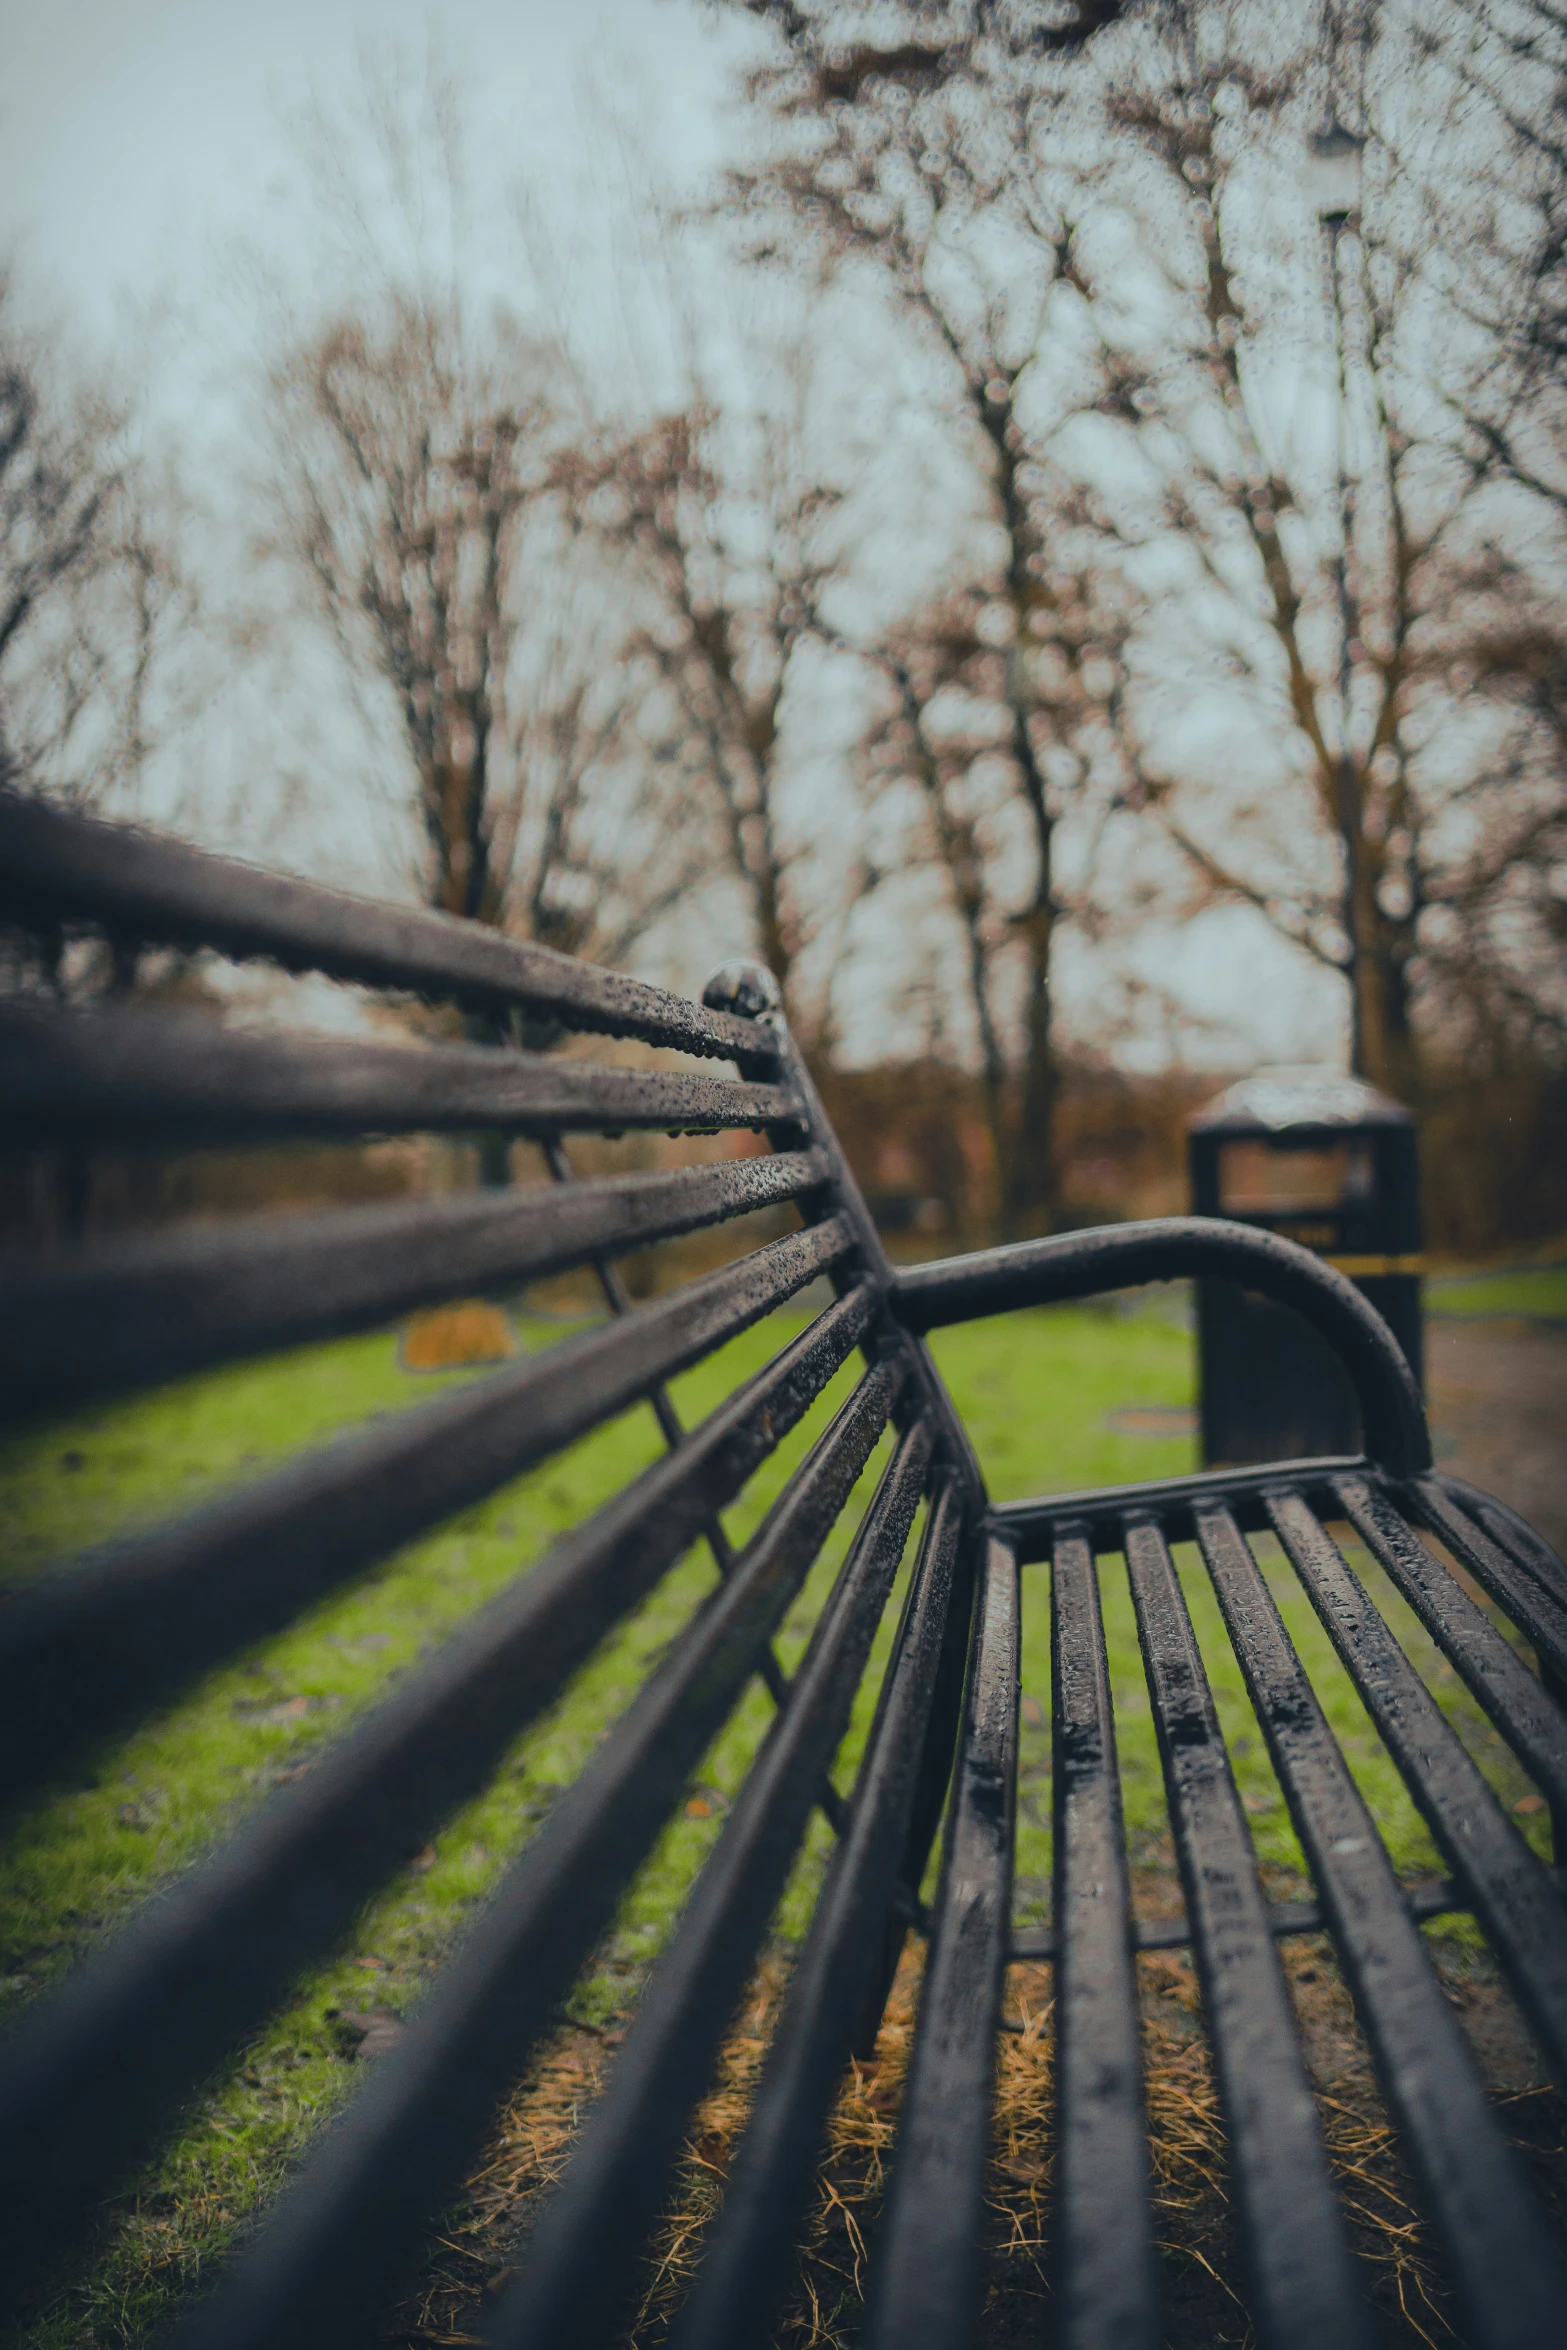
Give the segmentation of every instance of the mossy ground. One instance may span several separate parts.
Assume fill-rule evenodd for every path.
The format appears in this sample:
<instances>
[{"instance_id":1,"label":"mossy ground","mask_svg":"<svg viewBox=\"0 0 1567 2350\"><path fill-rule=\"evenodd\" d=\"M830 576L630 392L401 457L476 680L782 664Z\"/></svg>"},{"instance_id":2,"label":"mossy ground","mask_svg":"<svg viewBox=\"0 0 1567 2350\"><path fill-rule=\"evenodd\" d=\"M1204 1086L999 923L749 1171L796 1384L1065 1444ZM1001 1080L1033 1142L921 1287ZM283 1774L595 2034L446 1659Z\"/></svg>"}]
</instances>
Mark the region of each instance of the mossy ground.
<instances>
[{"instance_id":1,"label":"mossy ground","mask_svg":"<svg viewBox=\"0 0 1567 2350\"><path fill-rule=\"evenodd\" d=\"M651 1412L639 1408L469 1511L218 1674L33 1810L9 1837L0 1904L0 1999L18 2008L159 1882L187 1864L494 1592L660 1452ZM488 1789L416 1856L234 2065L193 2100L180 2135L103 2215L97 2243L31 2329L32 2350L138 2342L210 2265L348 2091L367 2021L409 2010L453 1939L713 1580L701 1552L686 1559L597 1655L567 1701L521 1736ZM385 1333L209 1376L12 1441L0 1454L0 1545L11 1577L196 1500L365 1418L404 1409L469 1373L416 1376L399 1367L394 1334ZM1035 1313L942 1335L936 1353L998 1498L1178 1472L1194 1463L1176 1408L1191 1401L1191 1341L1176 1321L1157 1310ZM685 1805L649 1859L570 2005L567 2031L598 2045L631 2003L764 1731L771 1707L755 1687L714 1742ZM1167 1820L1124 1572L1107 1563L1104 1590L1128 1823L1141 1903L1156 1910L1176 1902ZM1403 1875L1438 1869L1427 1835L1286 1562L1266 1556L1267 1576ZM1302 1862L1199 1561L1182 1556L1181 1574L1270 1884L1305 1890ZM1018 1912L1044 1915L1049 1887L1048 1569L1026 1570ZM1545 1845L1544 1808L1402 1605L1361 1561L1404 1644L1527 1833ZM710 1410L802 1318L796 1312L746 1335L675 1386L688 1421ZM730 1534L743 1540L850 1384L846 1369L731 1514ZM786 1670L794 1663L885 1451L884 1444L777 1643ZM776 1968L808 1919L828 1840L817 1822L774 1924ZM875 1657L835 1771L849 1785L879 1677ZM1116 1433L1106 1417L1125 1405L1170 1407L1171 1434ZM1467 1928L1445 1928L1452 1963L1464 1964ZM531 1344L570 1334L530 1322Z\"/></svg>"}]
</instances>

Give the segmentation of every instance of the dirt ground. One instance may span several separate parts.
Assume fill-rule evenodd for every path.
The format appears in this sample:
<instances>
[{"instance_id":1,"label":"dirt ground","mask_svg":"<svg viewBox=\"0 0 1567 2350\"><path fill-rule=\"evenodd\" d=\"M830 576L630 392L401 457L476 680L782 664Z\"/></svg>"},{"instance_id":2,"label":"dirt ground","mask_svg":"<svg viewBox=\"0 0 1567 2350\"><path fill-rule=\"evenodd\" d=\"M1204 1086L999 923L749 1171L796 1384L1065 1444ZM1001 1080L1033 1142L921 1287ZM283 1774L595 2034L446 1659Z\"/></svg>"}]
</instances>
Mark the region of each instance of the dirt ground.
<instances>
[{"instance_id":1,"label":"dirt ground","mask_svg":"<svg viewBox=\"0 0 1567 2350\"><path fill-rule=\"evenodd\" d=\"M1280 1945L1322 2113L1327 2150L1362 2267L1378 2350L1470 2350L1384 2108L1361 2033L1325 1936ZM1156 2231L1161 2255L1165 2350L1254 2350L1227 2191L1224 2139L1190 1955L1171 1950L1139 1960ZM580 2112L599 2089L618 2037L566 2026L512 2106L466 2209L449 2219L438 2255L388 2341L388 2350L448 2350L481 2343L487 2306L509 2279L569 2154ZM851 2067L831 2118L819 2193L804 2226L801 2265L772 2339L776 2350L852 2350L863 2338L862 2286L884 2191L917 2005L921 1954L907 1951L871 2062ZM1048 1967L1018 1966L1008 1980L1009 2027L998 2046L996 2120L989 2178L985 2308L977 2350L1030 2350L1051 2335L1049 2225L1053 2104L1053 1988ZM712 2093L698 2113L673 2200L657 2229L625 2350L663 2350L735 2154L785 1975L775 1963L760 1971ZM1438 1962L1448 1994L1472 2037L1503 2125L1561 2229L1567 2165L1562 2100L1543 2083L1525 2032L1493 1977L1456 1959Z\"/></svg>"},{"instance_id":2,"label":"dirt ground","mask_svg":"<svg viewBox=\"0 0 1567 2350\"><path fill-rule=\"evenodd\" d=\"M1518 1510L1567 1558L1567 1327L1510 1322L1431 1321L1427 1327L1428 1408L1441 1468L1486 1489Z\"/></svg>"}]
</instances>

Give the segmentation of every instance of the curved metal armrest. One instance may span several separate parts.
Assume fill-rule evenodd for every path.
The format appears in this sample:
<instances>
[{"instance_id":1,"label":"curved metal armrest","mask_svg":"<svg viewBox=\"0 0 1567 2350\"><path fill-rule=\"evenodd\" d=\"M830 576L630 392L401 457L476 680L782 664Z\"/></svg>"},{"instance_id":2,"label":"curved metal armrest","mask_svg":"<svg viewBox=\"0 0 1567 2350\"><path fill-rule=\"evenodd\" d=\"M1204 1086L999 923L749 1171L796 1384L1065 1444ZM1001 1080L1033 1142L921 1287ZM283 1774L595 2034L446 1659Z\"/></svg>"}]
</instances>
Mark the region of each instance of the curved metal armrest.
<instances>
[{"instance_id":1,"label":"curved metal armrest","mask_svg":"<svg viewBox=\"0 0 1567 2350\"><path fill-rule=\"evenodd\" d=\"M1148 1282L1201 1275L1235 1280L1294 1309L1330 1342L1345 1366L1357 1395L1368 1456L1397 1477L1417 1474L1432 1466L1431 1446L1417 1384L1401 1349L1381 1317L1349 1280L1323 1260L1285 1238L1221 1219L1178 1217L1109 1227L991 1249L898 1272L892 1310L915 1333L1000 1312L1075 1299Z\"/></svg>"}]
</instances>

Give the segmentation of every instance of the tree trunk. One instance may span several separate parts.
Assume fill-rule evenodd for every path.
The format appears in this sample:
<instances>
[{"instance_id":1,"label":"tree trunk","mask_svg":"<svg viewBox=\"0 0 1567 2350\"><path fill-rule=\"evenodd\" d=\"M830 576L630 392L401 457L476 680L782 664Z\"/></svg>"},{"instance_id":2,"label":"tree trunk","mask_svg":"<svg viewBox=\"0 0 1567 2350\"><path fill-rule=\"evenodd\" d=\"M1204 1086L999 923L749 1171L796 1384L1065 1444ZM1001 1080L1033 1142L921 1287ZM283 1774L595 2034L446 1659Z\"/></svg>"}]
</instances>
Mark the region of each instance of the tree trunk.
<instances>
[{"instance_id":1,"label":"tree trunk","mask_svg":"<svg viewBox=\"0 0 1567 2350\"><path fill-rule=\"evenodd\" d=\"M1421 1088L1420 1056L1409 1004L1408 964L1412 925L1386 915L1377 903L1374 878L1367 876L1362 885L1361 927L1352 978L1355 1003L1353 1072L1405 1104L1417 1104Z\"/></svg>"},{"instance_id":2,"label":"tree trunk","mask_svg":"<svg viewBox=\"0 0 1567 2350\"><path fill-rule=\"evenodd\" d=\"M1055 1153L1055 1118L1059 1086L1053 1035L1050 960L1055 912L1048 896L1030 909L1021 927L1028 955L1028 974L1024 1021L1024 1048L1005 1214L1007 1239L1032 1238L1055 1228L1059 1208Z\"/></svg>"},{"instance_id":3,"label":"tree trunk","mask_svg":"<svg viewBox=\"0 0 1567 2350\"><path fill-rule=\"evenodd\" d=\"M1009 1180L1003 1198L1003 1220L1007 1239L1033 1237L1053 1229L1058 1217L1055 1116L1059 1088L1053 1020L1052 955L1056 912L1053 883L1053 821L1044 778L1029 731L1027 706L1015 658L1008 668L1014 751L1035 836L1036 866L1032 898L1017 925L1027 959L1023 1044L1017 1117L1011 1152Z\"/></svg>"}]
</instances>

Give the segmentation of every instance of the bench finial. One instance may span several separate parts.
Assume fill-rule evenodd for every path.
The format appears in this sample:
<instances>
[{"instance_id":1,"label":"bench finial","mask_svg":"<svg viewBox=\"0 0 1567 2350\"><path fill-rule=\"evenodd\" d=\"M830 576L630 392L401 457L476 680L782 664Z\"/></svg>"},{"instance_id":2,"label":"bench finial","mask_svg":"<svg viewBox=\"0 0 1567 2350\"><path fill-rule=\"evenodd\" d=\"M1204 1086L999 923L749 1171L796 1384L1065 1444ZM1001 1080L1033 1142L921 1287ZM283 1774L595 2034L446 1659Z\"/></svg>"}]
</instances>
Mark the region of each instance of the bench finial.
<instances>
[{"instance_id":1,"label":"bench finial","mask_svg":"<svg viewBox=\"0 0 1567 2350\"><path fill-rule=\"evenodd\" d=\"M703 989L702 1002L706 1009L729 1012L744 1018L759 1019L779 1014L782 1009L782 992L776 976L767 965L753 958L740 957L727 960L710 975Z\"/></svg>"}]
</instances>

